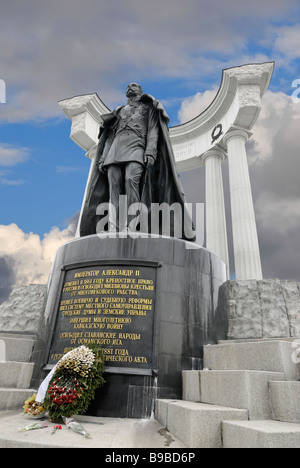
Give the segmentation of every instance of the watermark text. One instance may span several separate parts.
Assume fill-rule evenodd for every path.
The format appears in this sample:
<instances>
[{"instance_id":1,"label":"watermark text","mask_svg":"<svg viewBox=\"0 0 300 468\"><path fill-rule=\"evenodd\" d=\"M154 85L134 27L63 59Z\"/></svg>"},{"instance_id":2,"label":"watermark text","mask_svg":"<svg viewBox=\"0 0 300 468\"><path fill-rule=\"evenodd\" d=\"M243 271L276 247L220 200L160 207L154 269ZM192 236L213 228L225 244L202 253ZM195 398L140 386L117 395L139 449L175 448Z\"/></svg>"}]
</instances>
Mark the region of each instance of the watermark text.
<instances>
[{"instance_id":1,"label":"watermark text","mask_svg":"<svg viewBox=\"0 0 300 468\"><path fill-rule=\"evenodd\" d=\"M96 212L98 219L96 230L97 234L109 234L110 238L113 234L123 237L131 236L148 237L149 233L152 236L165 236L194 241L197 233L197 244L203 247L204 241L204 203L186 203L183 205L179 203L174 203L170 205L166 203L152 203L150 207L142 203L135 203L128 206L126 194L119 197L119 204L116 208L112 203L102 203L98 205ZM191 219L195 218L195 227Z\"/></svg>"},{"instance_id":2,"label":"watermark text","mask_svg":"<svg viewBox=\"0 0 300 468\"><path fill-rule=\"evenodd\" d=\"M292 343L292 348L294 348L294 350L292 353L292 362L295 364L300 364L300 339L295 339Z\"/></svg>"}]
</instances>

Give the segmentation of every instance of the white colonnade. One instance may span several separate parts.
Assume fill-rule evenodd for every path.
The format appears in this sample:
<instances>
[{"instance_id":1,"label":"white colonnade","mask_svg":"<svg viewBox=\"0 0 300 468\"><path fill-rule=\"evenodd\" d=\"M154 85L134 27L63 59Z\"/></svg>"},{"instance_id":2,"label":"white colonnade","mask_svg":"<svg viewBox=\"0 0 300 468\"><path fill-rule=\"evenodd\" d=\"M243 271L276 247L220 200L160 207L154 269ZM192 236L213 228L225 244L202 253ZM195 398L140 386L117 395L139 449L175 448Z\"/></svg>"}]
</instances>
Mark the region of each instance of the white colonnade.
<instances>
[{"instance_id":1,"label":"white colonnade","mask_svg":"<svg viewBox=\"0 0 300 468\"><path fill-rule=\"evenodd\" d=\"M228 246L222 172L222 162L228 157L233 241L234 251L235 277L239 280L262 279L262 271L250 180L245 144L261 110L261 100L269 85L273 73L274 61L260 64L250 64L223 70L222 82L216 97L210 106L196 118L186 123L170 128L170 136L178 172L189 171L205 165L206 175L206 247L225 262L229 279ZM98 129L101 122L101 115L110 111L95 92L94 93L63 100L59 104L67 116L72 120L71 137L78 145L86 151L86 155L93 161L98 138Z\"/></svg>"}]
</instances>

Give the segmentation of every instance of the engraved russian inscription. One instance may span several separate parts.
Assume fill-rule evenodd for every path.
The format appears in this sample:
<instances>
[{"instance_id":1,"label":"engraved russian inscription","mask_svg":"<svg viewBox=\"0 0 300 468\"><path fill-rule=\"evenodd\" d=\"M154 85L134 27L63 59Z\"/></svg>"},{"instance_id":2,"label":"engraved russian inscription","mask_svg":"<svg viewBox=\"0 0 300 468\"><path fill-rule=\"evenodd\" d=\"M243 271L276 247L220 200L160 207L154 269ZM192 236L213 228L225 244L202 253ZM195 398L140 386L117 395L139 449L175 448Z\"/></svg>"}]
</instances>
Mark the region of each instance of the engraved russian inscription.
<instances>
[{"instance_id":1,"label":"engraved russian inscription","mask_svg":"<svg viewBox=\"0 0 300 468\"><path fill-rule=\"evenodd\" d=\"M78 346L95 343L102 347L108 367L123 367L145 369L152 369L152 361L153 321L156 277L156 268L143 266L139 267L123 266L98 266L91 268L76 268L66 272L62 288L54 334L49 356L49 363L54 364L68 351Z\"/></svg>"}]
</instances>

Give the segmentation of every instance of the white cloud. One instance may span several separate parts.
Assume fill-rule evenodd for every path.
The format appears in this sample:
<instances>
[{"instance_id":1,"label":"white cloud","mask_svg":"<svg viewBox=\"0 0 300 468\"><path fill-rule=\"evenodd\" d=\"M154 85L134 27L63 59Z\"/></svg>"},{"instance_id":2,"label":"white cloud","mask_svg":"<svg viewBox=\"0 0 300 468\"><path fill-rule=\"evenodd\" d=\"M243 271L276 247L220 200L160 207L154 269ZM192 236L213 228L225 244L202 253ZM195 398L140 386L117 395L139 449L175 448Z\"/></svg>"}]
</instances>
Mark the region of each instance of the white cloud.
<instances>
[{"instance_id":1,"label":"white cloud","mask_svg":"<svg viewBox=\"0 0 300 468\"><path fill-rule=\"evenodd\" d=\"M279 52L283 54L285 58L300 58L300 50L299 46L300 42L300 33L299 24L296 25L281 27L277 29L277 37L275 41L274 48Z\"/></svg>"},{"instance_id":2,"label":"white cloud","mask_svg":"<svg viewBox=\"0 0 300 468\"><path fill-rule=\"evenodd\" d=\"M262 192L256 201L256 217L258 221L263 229L269 229L272 225L276 232L282 235L286 234L293 229L300 226L300 204L299 200L291 198L275 198L272 193Z\"/></svg>"},{"instance_id":3,"label":"white cloud","mask_svg":"<svg viewBox=\"0 0 300 468\"><path fill-rule=\"evenodd\" d=\"M9 285L10 289L24 285L35 283L42 284L47 282L53 258L56 252L60 247L74 238L77 217L74 218L66 229L61 230L57 227L53 227L49 233L45 234L43 240L36 234L32 233L26 234L15 224L7 225L0 225L0 257L8 261L11 266L11 276L13 279L13 283Z\"/></svg>"},{"instance_id":4,"label":"white cloud","mask_svg":"<svg viewBox=\"0 0 300 468\"><path fill-rule=\"evenodd\" d=\"M16 186L23 185L25 182L25 180L21 179L13 179L11 178L12 172L11 170L0 170L0 185Z\"/></svg>"},{"instance_id":5,"label":"white cloud","mask_svg":"<svg viewBox=\"0 0 300 468\"><path fill-rule=\"evenodd\" d=\"M273 157L274 150L275 138L283 127L288 123L290 124L294 121L300 118L300 104L293 103L292 97L282 92L273 92L268 90L263 98L261 112L257 121L252 130L253 134L252 140L255 144L251 146L251 151L249 151L250 161L251 165L255 162L264 162ZM292 135L290 135L290 142L291 144L294 138L299 144L298 132L296 132Z\"/></svg>"},{"instance_id":6,"label":"white cloud","mask_svg":"<svg viewBox=\"0 0 300 468\"><path fill-rule=\"evenodd\" d=\"M155 0L148 2L137 0L115 0L111 2L104 0L72 0L45 2L14 0L14 2L5 2L1 7L0 30L0 42L6 45L1 49L1 78L5 79L7 86L7 104L1 107L1 120L12 122L63 116L56 101L75 95L97 91L109 107L117 105L123 97L124 80L146 81L174 78L192 81L205 79L213 73L221 73L222 68L239 64L245 55L248 43L261 40L266 34L273 35L272 27L266 27L278 18L281 22L288 18L298 2L294 0L275 0L271 2L230 0L215 5L209 0L189 0L186 4L180 0ZM281 30L282 37L278 37L278 48L283 51L292 49L297 57L299 52L296 48L297 32L289 30Z\"/></svg>"},{"instance_id":7,"label":"white cloud","mask_svg":"<svg viewBox=\"0 0 300 468\"><path fill-rule=\"evenodd\" d=\"M14 186L19 186L24 184L25 182L25 180L23 179L9 179L0 176L0 183L1 185Z\"/></svg>"},{"instance_id":8,"label":"white cloud","mask_svg":"<svg viewBox=\"0 0 300 468\"><path fill-rule=\"evenodd\" d=\"M203 93L198 92L197 94L186 99L182 102L181 107L178 113L178 117L181 124L193 119L203 112L213 101L216 95L218 90L216 89L206 91Z\"/></svg>"},{"instance_id":9,"label":"white cloud","mask_svg":"<svg viewBox=\"0 0 300 468\"><path fill-rule=\"evenodd\" d=\"M0 166L8 167L17 165L17 164L25 162L29 157L29 149L24 147L13 147L12 145L0 143Z\"/></svg>"}]
</instances>

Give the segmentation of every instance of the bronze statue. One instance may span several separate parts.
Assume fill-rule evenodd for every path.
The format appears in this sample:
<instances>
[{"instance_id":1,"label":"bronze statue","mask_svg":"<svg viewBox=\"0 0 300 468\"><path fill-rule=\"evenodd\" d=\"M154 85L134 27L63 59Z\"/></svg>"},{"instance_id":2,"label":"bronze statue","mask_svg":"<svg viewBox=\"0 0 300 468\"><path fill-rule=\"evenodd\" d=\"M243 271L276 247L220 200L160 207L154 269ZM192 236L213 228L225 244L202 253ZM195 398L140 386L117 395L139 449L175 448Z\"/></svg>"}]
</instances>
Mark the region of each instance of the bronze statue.
<instances>
[{"instance_id":1,"label":"bronze statue","mask_svg":"<svg viewBox=\"0 0 300 468\"><path fill-rule=\"evenodd\" d=\"M114 214L110 216L107 230L120 231L125 227L120 225L119 218L119 195L127 195L127 202L129 207L134 204L138 204L146 208L150 219L152 206L159 206L164 203L170 206L179 206L181 210L180 230L182 234L178 236L174 231L174 218L171 222L169 233L191 241L196 240L190 217L186 210L184 194L177 172L168 130L169 118L160 102L148 94L144 94L141 86L136 83L132 83L127 86L126 95L128 99L127 105L118 107L111 113L102 115L103 123L100 128L95 167L87 191L87 195L80 226L80 235L83 236L96 233L96 227L100 218L97 214L98 205L109 202L115 207ZM160 228L159 234L164 234Z\"/></svg>"}]
</instances>

